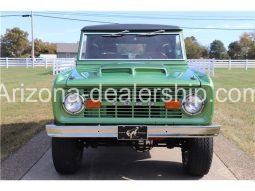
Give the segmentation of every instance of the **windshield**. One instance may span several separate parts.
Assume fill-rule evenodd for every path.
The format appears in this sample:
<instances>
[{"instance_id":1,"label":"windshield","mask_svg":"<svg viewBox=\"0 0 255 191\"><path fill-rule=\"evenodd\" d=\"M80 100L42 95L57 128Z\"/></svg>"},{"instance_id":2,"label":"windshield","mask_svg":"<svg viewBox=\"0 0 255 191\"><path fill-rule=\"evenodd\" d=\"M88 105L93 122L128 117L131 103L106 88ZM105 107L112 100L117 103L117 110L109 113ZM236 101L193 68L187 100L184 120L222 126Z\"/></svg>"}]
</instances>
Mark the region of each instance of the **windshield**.
<instances>
[{"instance_id":1,"label":"windshield","mask_svg":"<svg viewBox=\"0 0 255 191\"><path fill-rule=\"evenodd\" d=\"M183 54L180 36L179 34L158 34L143 33L139 34L84 34L83 39L80 56L80 59L84 60L85 59L183 59Z\"/></svg>"}]
</instances>

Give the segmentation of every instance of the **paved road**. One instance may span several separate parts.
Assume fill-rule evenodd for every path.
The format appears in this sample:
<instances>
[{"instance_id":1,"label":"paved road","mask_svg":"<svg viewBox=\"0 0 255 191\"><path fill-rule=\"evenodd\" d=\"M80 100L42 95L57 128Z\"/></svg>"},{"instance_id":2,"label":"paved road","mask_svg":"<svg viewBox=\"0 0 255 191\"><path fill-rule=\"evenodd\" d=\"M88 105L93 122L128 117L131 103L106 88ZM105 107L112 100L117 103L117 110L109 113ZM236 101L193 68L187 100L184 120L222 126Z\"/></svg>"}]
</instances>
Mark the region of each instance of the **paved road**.
<instances>
[{"instance_id":1,"label":"paved road","mask_svg":"<svg viewBox=\"0 0 255 191\"><path fill-rule=\"evenodd\" d=\"M118 147L108 148L86 149L84 151L83 162L82 167L78 173L74 175L59 175L55 170L52 161L51 154L51 150L48 150L38 162L24 175L22 179L29 180L96 180L122 180L126 179L139 180L167 180L176 179L180 180L193 179L198 179L187 175L186 175L182 168L181 159L181 153L179 149L153 148L150 152L144 153L138 153L130 148ZM219 180L226 179L236 179L235 177L219 158L214 154L212 166L210 172L201 179Z\"/></svg>"}]
</instances>

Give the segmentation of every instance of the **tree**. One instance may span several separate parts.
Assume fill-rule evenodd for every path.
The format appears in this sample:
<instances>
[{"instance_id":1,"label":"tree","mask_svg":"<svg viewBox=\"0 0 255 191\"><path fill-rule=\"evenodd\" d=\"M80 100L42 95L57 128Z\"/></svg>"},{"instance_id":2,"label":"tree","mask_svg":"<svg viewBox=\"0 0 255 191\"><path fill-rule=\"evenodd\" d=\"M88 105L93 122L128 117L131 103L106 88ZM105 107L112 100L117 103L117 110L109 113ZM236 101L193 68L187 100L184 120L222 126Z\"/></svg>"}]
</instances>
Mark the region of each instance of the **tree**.
<instances>
[{"instance_id":1,"label":"tree","mask_svg":"<svg viewBox=\"0 0 255 191\"><path fill-rule=\"evenodd\" d=\"M253 43L249 48L248 52L247 59L255 59L255 43Z\"/></svg>"},{"instance_id":2,"label":"tree","mask_svg":"<svg viewBox=\"0 0 255 191\"><path fill-rule=\"evenodd\" d=\"M248 59L255 59L255 31L250 33L250 38L252 42L249 48L248 53Z\"/></svg>"},{"instance_id":3,"label":"tree","mask_svg":"<svg viewBox=\"0 0 255 191\"><path fill-rule=\"evenodd\" d=\"M203 57L201 58L209 58L209 52L207 47L203 46L201 46L202 50L201 56Z\"/></svg>"},{"instance_id":4,"label":"tree","mask_svg":"<svg viewBox=\"0 0 255 191\"><path fill-rule=\"evenodd\" d=\"M5 30L7 31L6 32L2 37L1 35L1 56L4 57L22 57L27 56L29 46L28 33L22 30L17 27L14 28Z\"/></svg>"},{"instance_id":5,"label":"tree","mask_svg":"<svg viewBox=\"0 0 255 191\"><path fill-rule=\"evenodd\" d=\"M248 33L244 32L240 37L239 41L235 41L229 44L228 48L228 52L229 56L233 59L255 59L255 32Z\"/></svg>"},{"instance_id":6,"label":"tree","mask_svg":"<svg viewBox=\"0 0 255 191\"><path fill-rule=\"evenodd\" d=\"M231 42L228 47L228 55L229 55L231 59L241 59L242 57L241 50L241 46L239 42L240 41L233 41L235 42Z\"/></svg>"},{"instance_id":7,"label":"tree","mask_svg":"<svg viewBox=\"0 0 255 191\"><path fill-rule=\"evenodd\" d=\"M228 56L225 48L223 42L222 42L219 40L214 40L210 45L210 50L209 55L210 53L210 58L220 59L224 59L228 58Z\"/></svg>"},{"instance_id":8,"label":"tree","mask_svg":"<svg viewBox=\"0 0 255 191\"><path fill-rule=\"evenodd\" d=\"M47 42L44 42L40 39L36 39L34 40L35 46L35 56L37 56L37 57L41 54L56 54L56 44L51 43Z\"/></svg>"},{"instance_id":9,"label":"tree","mask_svg":"<svg viewBox=\"0 0 255 191\"><path fill-rule=\"evenodd\" d=\"M240 37L240 41L241 51L244 59L254 59L255 57L254 58L255 52L254 54L255 38L255 32L251 33L242 33L244 34Z\"/></svg>"},{"instance_id":10,"label":"tree","mask_svg":"<svg viewBox=\"0 0 255 191\"><path fill-rule=\"evenodd\" d=\"M194 36L190 36L192 37L186 37L184 41L185 41L185 45L187 54L187 58L192 59L198 59L202 57L204 58L208 57L208 52L207 48L199 44Z\"/></svg>"}]
</instances>

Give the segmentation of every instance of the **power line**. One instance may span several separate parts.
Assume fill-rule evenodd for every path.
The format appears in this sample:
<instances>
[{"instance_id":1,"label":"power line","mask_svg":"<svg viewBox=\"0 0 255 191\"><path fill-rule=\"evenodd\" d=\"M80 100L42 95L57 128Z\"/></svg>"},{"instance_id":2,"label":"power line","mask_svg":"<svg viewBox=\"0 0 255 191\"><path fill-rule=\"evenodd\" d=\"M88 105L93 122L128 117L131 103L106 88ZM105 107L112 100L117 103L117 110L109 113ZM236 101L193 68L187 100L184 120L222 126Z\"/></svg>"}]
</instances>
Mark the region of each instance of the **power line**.
<instances>
[{"instance_id":1,"label":"power line","mask_svg":"<svg viewBox=\"0 0 255 191\"><path fill-rule=\"evenodd\" d=\"M168 17L164 16L144 16L147 14L152 14L147 12L143 13L142 15L140 14L135 13L132 15L129 14L131 13L107 13L89 12L85 13L73 12L68 12L64 11L62 12L38 12L41 13L45 14L68 15L87 16L104 16L102 17L109 16L114 16L133 17L140 17L140 16L148 18L159 18L168 19L172 17L180 17L184 19L190 18L194 17L200 19L202 16L202 18L211 17L219 17L215 19L219 19L219 20L231 18L231 20L239 19L244 20L255 20L255 16L251 16L253 17L251 19L250 16L234 16L230 15L226 16L222 16L214 15L215 16L209 15L169 15ZM156 12L152 13L153 14L156 14L154 13ZM225 18L222 18L223 17ZM250 18L247 18L248 17Z\"/></svg>"},{"instance_id":2,"label":"power line","mask_svg":"<svg viewBox=\"0 0 255 191\"><path fill-rule=\"evenodd\" d=\"M228 15L208 15L206 12L206 16L202 11L200 14L201 15L187 15L186 11L184 16L183 13L184 12L166 12L148 11L144 11L136 12L132 11L126 12L120 12L116 11L110 12L105 11L105 12L88 11L84 12L76 11L38 11L34 13L48 14L52 14L69 15L81 15L94 14L99 15L97 14L104 15L126 15L130 16L130 14L143 16L147 14L153 15L153 14L158 16L163 15L173 16L188 17L222 17L235 18L250 17L254 18L255 16L255 14L252 12L246 12L246 14L249 13L253 15L237 15L239 16L233 15L229 15L228 11L227 14ZM5 12L12 13L28 13L28 11L7 11L1 13L7 13ZM220 14L225 12L217 12L217 14ZM188 12L191 14L193 13ZM195 13L196 14L200 12Z\"/></svg>"},{"instance_id":3,"label":"power line","mask_svg":"<svg viewBox=\"0 0 255 191\"><path fill-rule=\"evenodd\" d=\"M75 21L80 21L84 22L84 21L88 22L92 22L108 24L119 24L119 23L104 21L95 20L83 19L74 18L66 17L51 16L39 14L34 14L34 16L50 18L59 19ZM180 28L188 29L192 29L207 30L255 30L255 28L228 28L212 27L214 28L210 27L192 27L184 26ZM21 15L0 15L3 16L23 16Z\"/></svg>"},{"instance_id":4,"label":"power line","mask_svg":"<svg viewBox=\"0 0 255 191\"><path fill-rule=\"evenodd\" d=\"M216 26L216 28L196 27L182 27L180 28L190 29L194 29L209 30L255 30L255 28L219 28L221 27L217 28ZM92 20L88 20L72 18L62 17L49 16L43 15L35 14L33 15L39 16L51 18L62 19L70 20L81 21L93 22L113 24L120 24L118 23L110 22L98 21Z\"/></svg>"},{"instance_id":5,"label":"power line","mask_svg":"<svg viewBox=\"0 0 255 191\"><path fill-rule=\"evenodd\" d=\"M209 28L205 27L187 27L183 26L185 27L181 27L179 28L188 29L194 29L209 30L255 30L255 28L222 28L218 27L220 28L216 27L207 27Z\"/></svg>"},{"instance_id":6,"label":"power line","mask_svg":"<svg viewBox=\"0 0 255 191\"><path fill-rule=\"evenodd\" d=\"M0 15L0 17L15 17L20 16L18 17L23 16L21 14L19 15Z\"/></svg>"},{"instance_id":7,"label":"power line","mask_svg":"<svg viewBox=\"0 0 255 191\"><path fill-rule=\"evenodd\" d=\"M143 19L155 19L174 20L192 20L197 21L195 20L212 21L220 21L224 20L229 21L255 21L255 18L205 18L206 16L202 16L204 18L199 18L200 16L195 16L194 15L192 19L191 16L183 16L177 17L172 15L167 17L149 16L130 15L116 14L110 14L90 13L66 13L48 12L50 13L38 12L43 14L44 15L38 14L35 15L40 16L55 18L60 18L57 16L49 16L52 15L70 15L83 16L92 17L90 16L97 17L120 17L124 18ZM79 20L84 21L93 22L95 21L88 19L84 19L74 18L70 18L73 20ZM0 17L7 17L20 16L22 15L0 15ZM102 23L114 23L112 22L96 21L94 22ZM198 18L194 18L197 17L199 17ZM62 18L60 19L65 19L63 18Z\"/></svg>"},{"instance_id":8,"label":"power line","mask_svg":"<svg viewBox=\"0 0 255 191\"><path fill-rule=\"evenodd\" d=\"M75 18L65 17L51 16L39 14L34 14L34 16L42 17L51 18L60 19L67 20L80 21L93 22L98 23L113 24L119 24L115 22L101 21L96 20L82 19ZM21 14L19 15L0 15L0 17L22 17L23 15Z\"/></svg>"},{"instance_id":9,"label":"power line","mask_svg":"<svg viewBox=\"0 0 255 191\"><path fill-rule=\"evenodd\" d=\"M175 20L212 20L216 20L222 21L220 20L235 21L255 21L255 18L221 18L218 16L220 18L204 18L208 16L192 16L194 18L191 18L191 16L182 16L177 17L173 15L167 17L149 16L130 15L117 14L99 13L60 13L54 12L56 13L49 12L48 13L44 13L44 14L63 15L70 15L83 16L87 16L106 17L121 17L126 18L141 19L156 19ZM195 18L196 17L198 18Z\"/></svg>"},{"instance_id":10,"label":"power line","mask_svg":"<svg viewBox=\"0 0 255 191\"><path fill-rule=\"evenodd\" d=\"M93 20L83 19L71 18L65 17L51 16L38 14L34 14L35 16L42 17L50 18L61 19L66 20L81 21L91 22L100 23L113 24L117 24L119 23L104 21Z\"/></svg>"}]
</instances>

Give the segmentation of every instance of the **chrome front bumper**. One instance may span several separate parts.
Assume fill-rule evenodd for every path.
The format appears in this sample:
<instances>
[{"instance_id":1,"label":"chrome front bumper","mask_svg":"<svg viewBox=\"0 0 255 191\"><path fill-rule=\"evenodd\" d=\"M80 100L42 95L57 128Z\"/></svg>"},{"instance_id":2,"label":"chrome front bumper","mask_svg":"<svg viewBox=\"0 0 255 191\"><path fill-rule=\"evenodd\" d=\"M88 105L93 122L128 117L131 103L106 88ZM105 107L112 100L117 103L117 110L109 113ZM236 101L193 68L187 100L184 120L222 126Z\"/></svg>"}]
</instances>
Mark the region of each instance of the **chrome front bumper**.
<instances>
[{"instance_id":1,"label":"chrome front bumper","mask_svg":"<svg viewBox=\"0 0 255 191\"><path fill-rule=\"evenodd\" d=\"M50 125L46 125L46 129L48 136L55 137L76 137L99 138L118 138L118 125L104 126L100 125L94 126L79 126L71 125L65 126L66 125L61 126L53 124L48 124ZM219 134L220 129L220 125L198 126L181 125L176 126L164 125L163 126L157 125L148 125L147 128L148 138L159 138L178 137L182 138L187 137L206 137L215 136Z\"/></svg>"}]
</instances>

